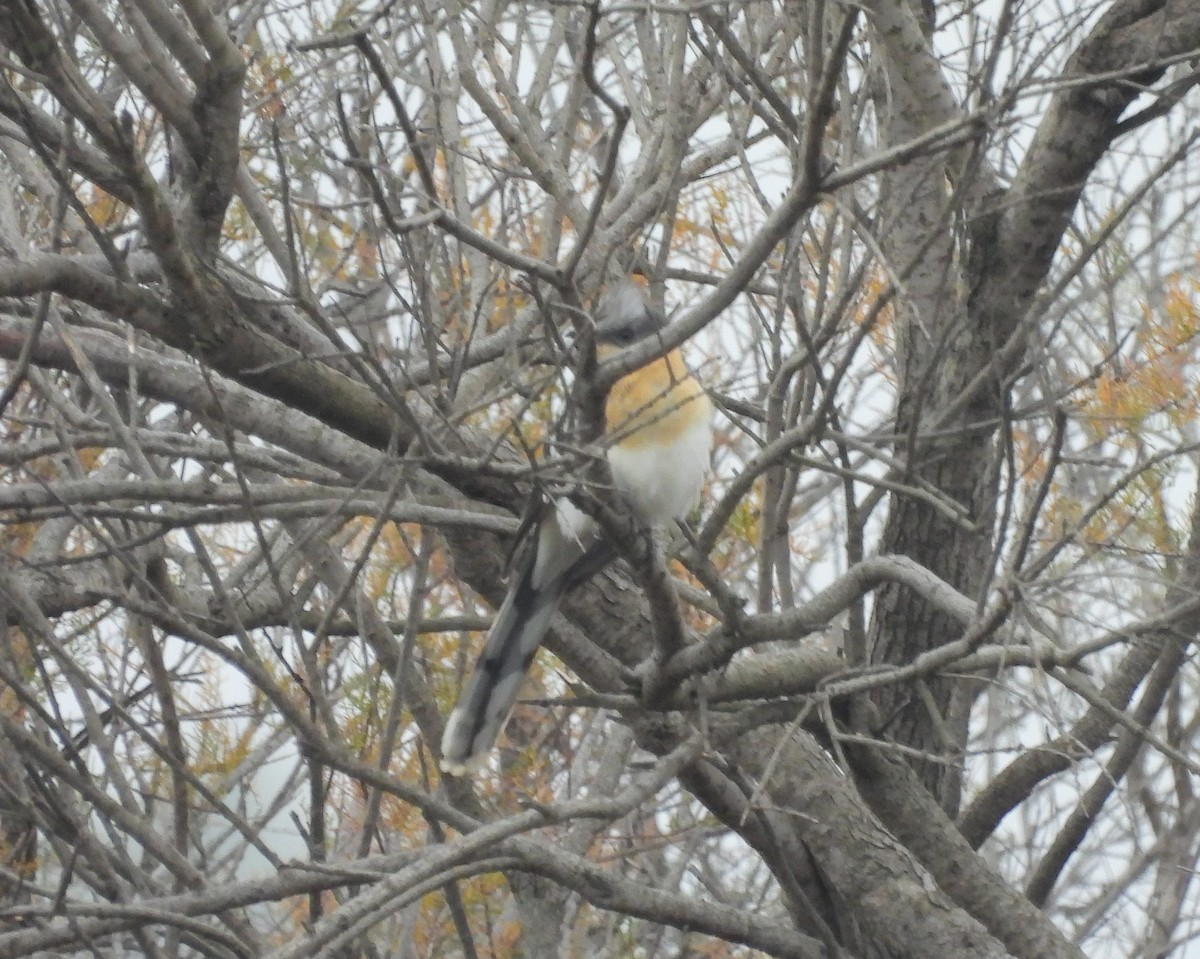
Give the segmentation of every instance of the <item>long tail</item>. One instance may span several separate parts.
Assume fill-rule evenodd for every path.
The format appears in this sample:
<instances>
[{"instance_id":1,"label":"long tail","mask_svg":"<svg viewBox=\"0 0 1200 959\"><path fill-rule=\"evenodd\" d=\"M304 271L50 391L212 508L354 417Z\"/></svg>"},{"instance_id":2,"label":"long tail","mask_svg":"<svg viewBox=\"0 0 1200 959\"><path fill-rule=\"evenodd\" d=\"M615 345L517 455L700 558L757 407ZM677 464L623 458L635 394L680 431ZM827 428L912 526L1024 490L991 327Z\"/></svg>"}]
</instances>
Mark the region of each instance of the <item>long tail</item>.
<instances>
[{"instance_id":1,"label":"long tail","mask_svg":"<svg viewBox=\"0 0 1200 959\"><path fill-rule=\"evenodd\" d=\"M534 584L534 561L525 564L514 587L509 592L497 615L465 689L451 712L441 742L441 769L454 775L462 775L491 749L511 712L526 674L565 592L567 580L561 575L538 587Z\"/></svg>"},{"instance_id":2,"label":"long tail","mask_svg":"<svg viewBox=\"0 0 1200 959\"><path fill-rule=\"evenodd\" d=\"M557 501L538 525L532 544L494 621L476 665L447 722L441 745L441 770L460 776L490 751L509 717L525 676L565 593L597 572L614 558L615 552L605 539L594 537L594 523L566 499Z\"/></svg>"}]
</instances>

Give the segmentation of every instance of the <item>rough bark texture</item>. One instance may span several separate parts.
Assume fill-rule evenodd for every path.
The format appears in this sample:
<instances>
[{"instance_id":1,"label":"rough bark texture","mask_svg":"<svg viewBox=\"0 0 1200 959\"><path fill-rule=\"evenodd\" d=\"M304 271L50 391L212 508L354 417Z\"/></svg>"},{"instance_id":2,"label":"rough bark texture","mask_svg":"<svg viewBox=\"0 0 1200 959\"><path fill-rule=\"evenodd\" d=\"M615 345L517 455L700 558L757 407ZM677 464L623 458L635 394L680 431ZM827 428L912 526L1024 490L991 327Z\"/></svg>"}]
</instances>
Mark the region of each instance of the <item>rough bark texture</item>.
<instances>
[{"instance_id":1,"label":"rough bark texture","mask_svg":"<svg viewBox=\"0 0 1200 959\"><path fill-rule=\"evenodd\" d=\"M1195 480L1181 468L1198 412L1177 394L1108 447L1084 407L1090 382L1121 389L1160 351L1184 380L1196 369L1194 326L1154 327L1116 284L1088 320L1128 311L1111 335L1075 320L1079 363L1029 385L1026 366L1050 365L1067 346L1055 271L1097 171L1140 125L1177 108L1197 81L1200 15L1194 0L1114 0L1073 40L1028 67L1049 94L1015 84L997 99L952 73L938 7L899 0L733 6L729 15L691 17L669 5L381 5L276 44L303 5L19 0L0 4L0 423L0 621L9 631L0 658L0 865L6 913L0 956L56 950L289 957L398 952L477 956L508 934L524 954L672 955L751 949L770 956L1070 959L1124 891L1097 897L1092 930L1054 898L1126 778L1145 777L1121 799L1144 814L1121 835L1153 865L1154 919L1185 934L1191 864L1178 847L1197 840L1194 684L1187 667L1200 624L1200 507L1187 545L1167 534L1085 541L1086 517L1062 518L1062 455L1107 477L1087 504L1132 526ZM568 596L545 644L566 667L479 778L439 779L429 751L470 646L504 596L506 556L529 495L576 496L595 509L623 559ZM696 334L711 352L690 354L722 408L715 480L697 535L674 537L670 561L591 476L604 453L557 420L569 377L598 413L606 383ZM1021 719L1062 723L984 783L956 824L979 668L1023 694L1071 695L1064 717L1036 702ZM627 272L647 273L658 306L687 304L659 340L596 366L587 355L593 296ZM1121 740L1062 828L1038 821L1004 867L1022 875L1032 903L975 851L1056 774L1107 746ZM1058 582L1057 556L1119 592L1112 624L1075 617L1068 643L1032 617L1042 596L1089 596ZM972 53L1002 60L1027 40L1002 19ZM265 769L292 760L268 809L250 814ZM992 568L1021 539L1045 551L1006 578ZM1027 101L1045 103L1031 140L1009 136ZM1036 398L1034 413L1009 409L1014 382ZM239 871L252 853L272 875L250 884ZM1159 299L1190 288L1163 272ZM299 842L284 856L269 845L280 830ZM1171 940L1157 928L1141 952L1162 952ZM1019 155L1002 179L988 160ZM354 312L359 281L375 306Z\"/></svg>"},{"instance_id":2,"label":"rough bark texture","mask_svg":"<svg viewBox=\"0 0 1200 959\"><path fill-rule=\"evenodd\" d=\"M1037 290L1045 279L1088 176L1119 134L1121 116L1138 94L1138 84L1151 84L1164 73L1157 61L1194 46L1199 17L1181 3L1131 2L1114 4L1071 58L1064 77L1079 80L1113 71L1132 73L1137 83L1101 79L1070 87L1054 97L1010 189L994 191L980 159L920 159L888 177L887 233L891 262L903 285L897 312L899 346L897 432L907 476L944 492L963 507L975 528L952 523L922 500L900 496L893 499L883 540L886 550L915 558L968 596L978 596L989 572L999 472L995 444L1005 401L1005 380L1021 361ZM964 743L973 688L960 681L936 680L919 689L890 689L877 696L885 735L951 763L916 762L923 781L952 816L959 807L961 766L955 755ZM940 102L912 72L928 68L930 57L916 46L915 14L898 1L873 4L885 66L884 134L890 143L910 138L940 121ZM871 629L873 660L900 663L957 637L959 629L919 598L891 586L880 592ZM955 240L969 247L969 255L956 255ZM1172 24L1184 33L1164 35ZM957 200L969 199L964 215Z\"/></svg>"}]
</instances>

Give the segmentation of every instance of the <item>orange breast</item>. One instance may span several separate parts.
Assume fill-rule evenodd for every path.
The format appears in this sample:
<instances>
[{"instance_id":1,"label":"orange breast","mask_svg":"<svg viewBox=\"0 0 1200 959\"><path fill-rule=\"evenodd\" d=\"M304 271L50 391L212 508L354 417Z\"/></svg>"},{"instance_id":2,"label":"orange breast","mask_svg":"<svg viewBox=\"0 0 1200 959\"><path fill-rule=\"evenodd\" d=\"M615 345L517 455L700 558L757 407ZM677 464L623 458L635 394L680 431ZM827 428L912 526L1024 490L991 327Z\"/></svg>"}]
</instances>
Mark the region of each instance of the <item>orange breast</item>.
<instances>
[{"instance_id":1,"label":"orange breast","mask_svg":"<svg viewBox=\"0 0 1200 959\"><path fill-rule=\"evenodd\" d=\"M665 356L629 374L614 384L605 405L606 433L625 448L636 449L652 445L668 445L699 418L708 416L708 401L700 385L688 372L678 350L673 350Z\"/></svg>"}]
</instances>

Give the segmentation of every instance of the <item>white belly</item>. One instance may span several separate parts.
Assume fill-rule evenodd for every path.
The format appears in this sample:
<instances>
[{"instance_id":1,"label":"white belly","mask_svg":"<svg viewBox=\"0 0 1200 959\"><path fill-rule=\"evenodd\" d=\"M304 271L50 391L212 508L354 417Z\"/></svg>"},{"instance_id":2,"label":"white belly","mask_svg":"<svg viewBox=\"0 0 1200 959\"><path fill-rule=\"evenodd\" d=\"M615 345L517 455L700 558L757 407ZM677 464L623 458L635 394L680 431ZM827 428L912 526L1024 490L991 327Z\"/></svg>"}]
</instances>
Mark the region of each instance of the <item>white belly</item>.
<instances>
[{"instance_id":1,"label":"white belly","mask_svg":"<svg viewBox=\"0 0 1200 959\"><path fill-rule=\"evenodd\" d=\"M688 417L692 422L669 444L657 444L630 447L615 445L608 450L607 456L616 487L640 519L647 524L659 525L685 517L698 501L708 466L712 440L711 409L706 398L701 397L706 415Z\"/></svg>"}]
</instances>

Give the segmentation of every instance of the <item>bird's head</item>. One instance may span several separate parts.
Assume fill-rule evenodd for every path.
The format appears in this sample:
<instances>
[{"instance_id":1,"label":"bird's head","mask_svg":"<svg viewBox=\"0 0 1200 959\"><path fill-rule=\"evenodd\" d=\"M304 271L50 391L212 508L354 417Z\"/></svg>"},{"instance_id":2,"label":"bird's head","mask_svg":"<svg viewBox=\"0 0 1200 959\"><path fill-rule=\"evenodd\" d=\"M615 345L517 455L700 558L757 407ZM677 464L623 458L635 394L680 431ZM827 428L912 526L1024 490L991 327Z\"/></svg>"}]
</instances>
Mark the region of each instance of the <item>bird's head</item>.
<instances>
[{"instance_id":1,"label":"bird's head","mask_svg":"<svg viewBox=\"0 0 1200 959\"><path fill-rule=\"evenodd\" d=\"M595 335L599 355L603 357L633 344L662 330L666 325L666 318L647 303L640 288L631 282L625 281L619 285L604 298L597 312Z\"/></svg>"}]
</instances>

